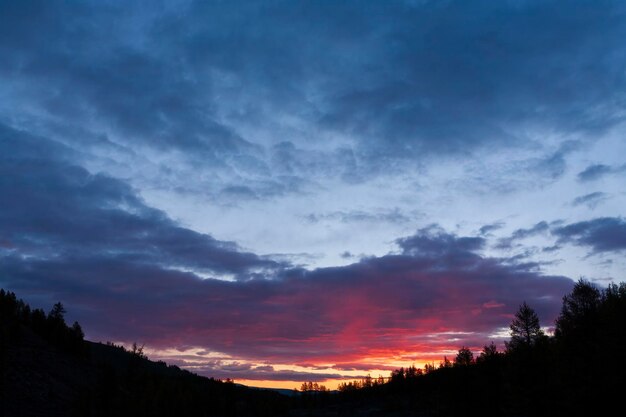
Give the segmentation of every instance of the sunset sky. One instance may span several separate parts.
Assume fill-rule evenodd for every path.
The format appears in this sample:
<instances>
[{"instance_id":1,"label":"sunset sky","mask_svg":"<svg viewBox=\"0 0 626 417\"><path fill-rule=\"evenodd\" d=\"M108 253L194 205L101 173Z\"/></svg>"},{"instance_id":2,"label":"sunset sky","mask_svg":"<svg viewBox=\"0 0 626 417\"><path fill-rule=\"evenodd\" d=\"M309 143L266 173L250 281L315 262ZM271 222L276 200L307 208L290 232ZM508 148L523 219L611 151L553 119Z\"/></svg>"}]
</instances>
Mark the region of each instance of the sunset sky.
<instances>
[{"instance_id":1,"label":"sunset sky","mask_svg":"<svg viewBox=\"0 0 626 417\"><path fill-rule=\"evenodd\" d=\"M621 1L532 0L472 1L4 1L0 0L0 286L46 311L57 300L66 305L68 322L80 321L89 340L145 344L150 359L162 359L206 376L232 379L249 385L293 388L310 379L334 387L343 378L386 375L394 368L440 361L466 345L477 351L492 340L502 347L512 315L524 300L534 308L548 331L560 309L561 298L581 276L601 286L626 280L626 3Z\"/></svg>"}]
</instances>

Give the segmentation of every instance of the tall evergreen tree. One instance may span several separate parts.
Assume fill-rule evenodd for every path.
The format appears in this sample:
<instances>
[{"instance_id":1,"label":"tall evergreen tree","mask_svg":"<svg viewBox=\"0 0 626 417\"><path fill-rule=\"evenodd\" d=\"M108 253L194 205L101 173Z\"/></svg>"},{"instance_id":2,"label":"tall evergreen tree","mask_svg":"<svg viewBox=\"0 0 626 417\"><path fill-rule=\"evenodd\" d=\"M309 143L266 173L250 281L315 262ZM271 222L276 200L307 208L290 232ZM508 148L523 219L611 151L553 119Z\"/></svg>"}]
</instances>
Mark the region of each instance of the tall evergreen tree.
<instances>
[{"instance_id":1,"label":"tall evergreen tree","mask_svg":"<svg viewBox=\"0 0 626 417\"><path fill-rule=\"evenodd\" d=\"M563 303L561 313L556 322L555 336L558 338L570 336L579 337L578 333L589 333L593 328L592 324L595 320L595 316L603 299L601 293L593 284L581 278L575 285L571 293L563 297Z\"/></svg>"},{"instance_id":2,"label":"tall evergreen tree","mask_svg":"<svg viewBox=\"0 0 626 417\"><path fill-rule=\"evenodd\" d=\"M524 301L520 307L510 325L511 340L506 344L507 350L514 350L523 347L529 347L534 345L540 340L546 336L541 329L539 319L535 311Z\"/></svg>"},{"instance_id":3,"label":"tall evergreen tree","mask_svg":"<svg viewBox=\"0 0 626 417\"><path fill-rule=\"evenodd\" d=\"M53 307L49 313L47 318L51 321L59 323L63 323L65 326L64 316L66 312L65 308L64 307L61 302L57 302Z\"/></svg>"}]
</instances>

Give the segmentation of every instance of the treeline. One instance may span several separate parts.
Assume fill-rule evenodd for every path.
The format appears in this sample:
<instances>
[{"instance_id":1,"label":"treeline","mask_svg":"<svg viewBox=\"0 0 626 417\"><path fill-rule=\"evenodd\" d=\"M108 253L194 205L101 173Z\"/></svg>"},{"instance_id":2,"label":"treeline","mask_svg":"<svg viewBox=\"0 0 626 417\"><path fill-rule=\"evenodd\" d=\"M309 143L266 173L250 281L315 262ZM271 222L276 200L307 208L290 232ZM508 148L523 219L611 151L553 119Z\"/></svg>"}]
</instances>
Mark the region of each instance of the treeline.
<instances>
[{"instance_id":1,"label":"treeline","mask_svg":"<svg viewBox=\"0 0 626 417\"><path fill-rule=\"evenodd\" d=\"M626 385L626 362L622 356L626 351L626 283L612 284L602 290L581 279L575 285L572 292L564 297L561 312L555 323L554 336L548 336L542 331L537 314L526 302L522 303L510 325L511 337L501 353L493 343L486 344L478 355L466 347L461 347L453 360L445 358L436 366L430 364L423 369L412 366L393 371L387 383L370 379L340 385L340 402L356 404L376 403L381 414L456 416L474 415L489 416L557 416L606 415L611 406L619 408Z\"/></svg>"},{"instance_id":2,"label":"treeline","mask_svg":"<svg viewBox=\"0 0 626 417\"><path fill-rule=\"evenodd\" d=\"M339 384L338 389L339 392L348 392L363 389L371 388L380 386L384 385L387 381L382 375L377 378L373 378L369 375L368 375L360 380L356 380L348 382L344 382ZM394 371L395 372L402 372L404 375L404 367L402 370ZM417 368L411 367L411 371L415 371ZM410 370L407 368L407 372Z\"/></svg>"},{"instance_id":3,"label":"treeline","mask_svg":"<svg viewBox=\"0 0 626 417\"><path fill-rule=\"evenodd\" d=\"M59 302L46 314L43 310L31 308L13 293L0 289L0 416L151 416L269 416L282 415L292 406L289 398L275 392L251 389L232 382L203 377L161 361L151 362L143 352L143 347L135 344L129 349L111 343L103 344L86 341L79 323L68 326L65 321L65 310Z\"/></svg>"},{"instance_id":4,"label":"treeline","mask_svg":"<svg viewBox=\"0 0 626 417\"><path fill-rule=\"evenodd\" d=\"M14 293L0 289L0 343L4 345L8 339L19 337L22 328L26 327L56 346L72 354L81 355L86 353L86 346L84 342L84 333L78 322L74 322L71 327L66 324L64 316L66 312L61 302L55 304L47 314L41 309L32 309L22 300L17 298Z\"/></svg>"},{"instance_id":5,"label":"treeline","mask_svg":"<svg viewBox=\"0 0 626 417\"><path fill-rule=\"evenodd\" d=\"M306 381L301 384L300 391L298 391L302 393L315 392L319 392L321 393L329 391L325 385L320 384L317 382L310 381Z\"/></svg>"}]
</instances>

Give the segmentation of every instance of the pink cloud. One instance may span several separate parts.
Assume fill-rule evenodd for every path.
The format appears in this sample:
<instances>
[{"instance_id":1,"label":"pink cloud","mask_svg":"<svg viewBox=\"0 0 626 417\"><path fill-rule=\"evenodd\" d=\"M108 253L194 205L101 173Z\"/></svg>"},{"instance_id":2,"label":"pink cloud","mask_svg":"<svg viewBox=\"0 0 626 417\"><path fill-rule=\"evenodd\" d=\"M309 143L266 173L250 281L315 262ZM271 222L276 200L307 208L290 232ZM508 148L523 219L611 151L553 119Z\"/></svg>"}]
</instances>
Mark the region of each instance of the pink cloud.
<instances>
[{"instance_id":1,"label":"pink cloud","mask_svg":"<svg viewBox=\"0 0 626 417\"><path fill-rule=\"evenodd\" d=\"M313 270L287 269L274 278L234 282L198 278L193 274L140 265L101 260L97 268L75 261L70 264L49 262L31 263L29 285L43 289L53 285L58 296L77 315L92 338L101 339L139 341L156 349L197 347L259 362L291 364L358 363L365 367L369 357L430 357L458 349L462 345L480 347L496 329L506 327L510 317L522 301L527 301L537 310L544 323L550 323L557 315L561 297L571 287L571 281L565 277L548 276L481 256L459 247L452 235L447 235L438 246L428 242L429 253L420 254L416 238L410 254L391 255L366 259L348 266Z\"/></svg>"}]
</instances>

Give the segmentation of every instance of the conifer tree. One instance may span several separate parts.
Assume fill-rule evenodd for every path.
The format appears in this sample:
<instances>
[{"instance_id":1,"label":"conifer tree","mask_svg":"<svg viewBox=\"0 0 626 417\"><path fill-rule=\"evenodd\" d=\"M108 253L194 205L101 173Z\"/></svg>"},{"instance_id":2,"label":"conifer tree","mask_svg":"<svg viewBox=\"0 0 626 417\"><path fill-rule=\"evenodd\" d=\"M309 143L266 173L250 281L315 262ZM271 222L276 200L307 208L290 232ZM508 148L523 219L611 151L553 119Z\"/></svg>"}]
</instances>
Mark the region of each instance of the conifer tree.
<instances>
[{"instance_id":1,"label":"conifer tree","mask_svg":"<svg viewBox=\"0 0 626 417\"><path fill-rule=\"evenodd\" d=\"M539 319L535 311L524 301L520 307L510 325L511 340L506 345L508 350L514 350L518 348L534 346L540 340L546 336L541 329Z\"/></svg>"}]
</instances>

